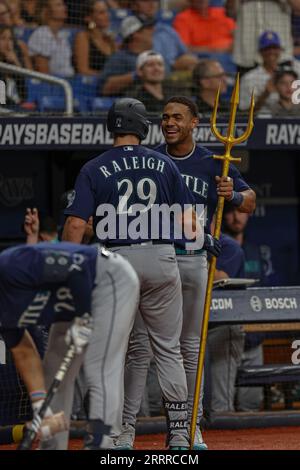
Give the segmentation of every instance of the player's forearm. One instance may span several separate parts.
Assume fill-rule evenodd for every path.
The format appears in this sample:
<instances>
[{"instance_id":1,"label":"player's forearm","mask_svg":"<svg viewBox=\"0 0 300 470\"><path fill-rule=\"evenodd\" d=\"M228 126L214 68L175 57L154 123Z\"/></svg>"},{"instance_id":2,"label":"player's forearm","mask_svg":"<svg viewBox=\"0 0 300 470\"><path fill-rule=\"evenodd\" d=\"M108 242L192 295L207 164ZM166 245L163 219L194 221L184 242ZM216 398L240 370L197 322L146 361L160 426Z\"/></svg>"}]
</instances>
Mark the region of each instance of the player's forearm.
<instances>
[{"instance_id":1,"label":"player's forearm","mask_svg":"<svg viewBox=\"0 0 300 470\"><path fill-rule=\"evenodd\" d=\"M241 212L252 214L254 211L256 207L256 194L253 190L249 189L240 193L243 195L243 200L242 204L237 209Z\"/></svg>"},{"instance_id":2,"label":"player's forearm","mask_svg":"<svg viewBox=\"0 0 300 470\"><path fill-rule=\"evenodd\" d=\"M27 331L25 331L23 337L20 342L17 346L11 349L15 364L18 371L24 382L28 392L30 393L37 390L45 390L44 374L43 373L42 362L39 354L31 337Z\"/></svg>"},{"instance_id":3,"label":"player's forearm","mask_svg":"<svg viewBox=\"0 0 300 470\"><path fill-rule=\"evenodd\" d=\"M102 90L103 95L108 96L112 95L116 95L118 94L128 87L133 84L134 80L133 73L128 73L130 74L119 75L110 77L105 83Z\"/></svg>"},{"instance_id":4,"label":"player's forearm","mask_svg":"<svg viewBox=\"0 0 300 470\"><path fill-rule=\"evenodd\" d=\"M80 219L76 217L69 216L66 221L64 227L63 231L62 238L63 241L67 241L75 243L81 243L84 235L86 224L86 222L82 219Z\"/></svg>"}]
</instances>

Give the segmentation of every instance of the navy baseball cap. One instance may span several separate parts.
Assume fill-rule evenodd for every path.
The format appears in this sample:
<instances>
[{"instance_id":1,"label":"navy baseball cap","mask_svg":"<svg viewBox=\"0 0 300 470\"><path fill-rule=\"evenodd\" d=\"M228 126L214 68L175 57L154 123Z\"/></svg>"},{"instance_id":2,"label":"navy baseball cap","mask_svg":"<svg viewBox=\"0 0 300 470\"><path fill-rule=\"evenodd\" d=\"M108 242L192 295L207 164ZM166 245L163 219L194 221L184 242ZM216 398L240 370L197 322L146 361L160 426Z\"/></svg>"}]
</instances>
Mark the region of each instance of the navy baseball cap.
<instances>
[{"instance_id":1,"label":"navy baseball cap","mask_svg":"<svg viewBox=\"0 0 300 470\"><path fill-rule=\"evenodd\" d=\"M259 50L261 50L270 47L275 47L282 48L280 38L278 34L276 32L272 31L266 31L260 35L259 40Z\"/></svg>"}]
</instances>

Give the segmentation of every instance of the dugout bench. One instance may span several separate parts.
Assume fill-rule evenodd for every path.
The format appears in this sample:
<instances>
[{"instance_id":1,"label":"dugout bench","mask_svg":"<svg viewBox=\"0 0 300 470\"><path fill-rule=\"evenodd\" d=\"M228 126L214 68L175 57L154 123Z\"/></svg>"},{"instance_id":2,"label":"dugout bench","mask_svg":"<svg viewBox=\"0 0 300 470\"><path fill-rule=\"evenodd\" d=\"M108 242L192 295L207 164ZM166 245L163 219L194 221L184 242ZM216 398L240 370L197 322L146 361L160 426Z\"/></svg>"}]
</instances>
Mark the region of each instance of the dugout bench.
<instances>
[{"instance_id":1,"label":"dugout bench","mask_svg":"<svg viewBox=\"0 0 300 470\"><path fill-rule=\"evenodd\" d=\"M270 423L271 413L270 389L273 383L285 383L284 403L286 411L292 409L291 391L294 383L300 381L300 365L292 363L292 355L294 351L291 347L293 338L281 338L280 336L292 331L294 332L294 339L296 339L298 330L300 335L300 286L286 287L249 287L242 289L238 286L230 286L230 280L221 288L214 290L213 295L210 318L210 325L227 325L242 324L246 333L257 332L271 333L277 335L279 339L268 339L264 341L264 365L247 367L241 366L238 370L236 381L236 387L264 386L264 410L270 413L267 419ZM255 413L236 413L238 419L244 418L255 422ZM289 413L287 411L282 417L287 417ZM227 417L229 422L236 419ZM274 363L274 351L276 356L276 363ZM222 415L216 421L222 421ZM282 354L276 354L276 349ZM261 417L257 419L261 421Z\"/></svg>"}]
</instances>

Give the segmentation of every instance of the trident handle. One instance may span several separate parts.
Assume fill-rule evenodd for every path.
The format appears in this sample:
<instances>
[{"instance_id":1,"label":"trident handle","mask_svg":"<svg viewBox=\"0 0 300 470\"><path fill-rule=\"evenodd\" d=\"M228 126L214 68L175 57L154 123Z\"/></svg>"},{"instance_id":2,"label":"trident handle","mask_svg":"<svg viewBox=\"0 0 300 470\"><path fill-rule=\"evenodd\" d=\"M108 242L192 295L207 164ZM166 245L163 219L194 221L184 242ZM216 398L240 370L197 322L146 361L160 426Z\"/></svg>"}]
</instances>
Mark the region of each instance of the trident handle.
<instances>
[{"instance_id":1,"label":"trident handle","mask_svg":"<svg viewBox=\"0 0 300 470\"><path fill-rule=\"evenodd\" d=\"M231 156L232 147L241 143L248 139L254 126L253 120L254 110L254 92L252 94L247 127L246 131L240 137L236 138L234 134L236 114L239 102L239 74L237 77L231 99L231 105L229 122L226 136L221 135L217 128L217 116L220 92L220 85L217 93L211 119L211 129L216 138L225 145L225 154L212 157L223 161L222 176L228 177L230 162L235 161L241 161L241 159ZM190 449L193 450L196 428L200 393L203 374L204 362L206 348L210 308L212 296L213 284L216 267L216 257L213 256L210 263L206 292L202 325L201 329L200 342L193 406L191 426L191 434ZM218 197L218 201L216 215L216 221L214 235L218 240L220 236L223 212L225 199L222 197Z\"/></svg>"}]
</instances>

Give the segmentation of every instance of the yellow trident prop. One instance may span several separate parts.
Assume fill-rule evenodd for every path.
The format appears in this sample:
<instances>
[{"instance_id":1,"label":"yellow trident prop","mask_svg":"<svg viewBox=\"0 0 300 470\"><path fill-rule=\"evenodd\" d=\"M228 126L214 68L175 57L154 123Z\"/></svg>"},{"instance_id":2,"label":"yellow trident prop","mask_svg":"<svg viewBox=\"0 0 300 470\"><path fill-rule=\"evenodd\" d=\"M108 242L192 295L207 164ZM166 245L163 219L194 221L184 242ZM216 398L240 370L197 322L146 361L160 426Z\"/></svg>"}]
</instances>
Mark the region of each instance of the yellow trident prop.
<instances>
[{"instance_id":1,"label":"yellow trident prop","mask_svg":"<svg viewBox=\"0 0 300 470\"><path fill-rule=\"evenodd\" d=\"M252 94L247 128L244 134L236 138L234 136L235 122L237 109L239 102L239 74L236 79L235 86L232 94L231 101L230 118L227 132L227 136L222 136L217 129L217 115L220 91L220 86L216 96L213 112L211 118L211 129L216 138L225 145L225 151L224 155L214 155L213 158L223 160L222 176L228 176L230 162L235 161L241 161L241 159L232 157L231 152L233 146L241 143L248 139L251 133L253 128L254 98L254 94ZM198 409L201 386L207 338L208 326L213 285L216 266L216 257L213 256L210 262L207 285L201 334L199 355L198 360L193 407L191 426L191 441L190 448L193 449L197 421ZM223 211L225 201L224 197L218 197L218 201L216 213L216 219L214 235L218 240L220 236Z\"/></svg>"}]
</instances>

